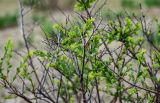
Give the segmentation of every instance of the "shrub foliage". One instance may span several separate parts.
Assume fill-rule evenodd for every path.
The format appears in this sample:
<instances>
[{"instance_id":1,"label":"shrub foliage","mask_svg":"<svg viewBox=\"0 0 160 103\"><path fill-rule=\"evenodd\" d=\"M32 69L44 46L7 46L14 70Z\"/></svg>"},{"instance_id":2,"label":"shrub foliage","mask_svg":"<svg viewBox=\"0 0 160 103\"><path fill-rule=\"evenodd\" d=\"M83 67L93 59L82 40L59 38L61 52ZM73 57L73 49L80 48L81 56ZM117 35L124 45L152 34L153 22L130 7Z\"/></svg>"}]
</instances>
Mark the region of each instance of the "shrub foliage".
<instances>
[{"instance_id":1,"label":"shrub foliage","mask_svg":"<svg viewBox=\"0 0 160 103\"><path fill-rule=\"evenodd\" d=\"M159 77L160 59L160 50L157 46L151 39L152 35L155 33L147 23L144 14L140 17L131 18L130 16L119 16L113 20L105 21L95 15L100 10L93 10L98 2L95 0L77 0L76 9L82 11L76 14L78 17L72 20L66 20L66 23L58 23L53 25L52 32L45 33L45 41L47 49L43 50L31 50L26 42L26 46L28 53L23 58L16 70L15 74L11 72L12 68L12 65L9 60L12 59L12 50L13 46L10 40L5 47L5 52L0 62L0 82L3 87L7 89L10 93L22 98L29 103L37 102L56 103L62 102L67 103L76 103L74 102L83 103L102 103L106 102L115 103L118 101L121 103L125 102L130 103L160 103L160 81ZM17 81L21 81L19 87L16 86ZM155 20L155 23L159 24L158 20ZM38 61L40 63L35 63L34 61Z\"/></svg>"}]
</instances>

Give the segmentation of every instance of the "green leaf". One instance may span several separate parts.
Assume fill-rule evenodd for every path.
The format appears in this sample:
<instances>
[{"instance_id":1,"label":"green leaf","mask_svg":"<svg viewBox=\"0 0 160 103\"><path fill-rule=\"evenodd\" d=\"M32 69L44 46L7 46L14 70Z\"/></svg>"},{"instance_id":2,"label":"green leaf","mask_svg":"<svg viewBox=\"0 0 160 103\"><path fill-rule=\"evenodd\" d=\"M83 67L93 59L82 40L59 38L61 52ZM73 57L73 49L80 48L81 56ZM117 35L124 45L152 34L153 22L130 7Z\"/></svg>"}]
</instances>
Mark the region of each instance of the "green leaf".
<instances>
[{"instance_id":1,"label":"green leaf","mask_svg":"<svg viewBox=\"0 0 160 103\"><path fill-rule=\"evenodd\" d=\"M74 8L75 8L75 10L79 11L83 11L84 10L92 7L92 4L97 0L80 0L78 1L77 1Z\"/></svg>"},{"instance_id":2,"label":"green leaf","mask_svg":"<svg viewBox=\"0 0 160 103\"><path fill-rule=\"evenodd\" d=\"M129 89L129 93L132 95L133 95L138 91L134 88L130 88L132 89Z\"/></svg>"},{"instance_id":3,"label":"green leaf","mask_svg":"<svg viewBox=\"0 0 160 103\"><path fill-rule=\"evenodd\" d=\"M141 75L142 77L143 72L141 71L139 72L138 73L137 77L138 79Z\"/></svg>"}]
</instances>

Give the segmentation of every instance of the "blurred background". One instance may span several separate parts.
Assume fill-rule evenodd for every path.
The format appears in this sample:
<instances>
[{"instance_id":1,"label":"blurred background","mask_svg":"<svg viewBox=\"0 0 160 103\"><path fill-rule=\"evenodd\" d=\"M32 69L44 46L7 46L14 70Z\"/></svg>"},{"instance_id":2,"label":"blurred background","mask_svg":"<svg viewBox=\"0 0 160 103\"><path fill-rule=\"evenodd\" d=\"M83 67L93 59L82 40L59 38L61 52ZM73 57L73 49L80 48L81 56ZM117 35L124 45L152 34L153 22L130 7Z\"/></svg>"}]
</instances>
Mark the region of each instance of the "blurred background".
<instances>
[{"instance_id":1,"label":"blurred background","mask_svg":"<svg viewBox=\"0 0 160 103\"><path fill-rule=\"evenodd\" d=\"M66 17L72 16L74 12L74 6L75 0L22 0L25 8L26 13L24 18L25 22L25 32L26 32L28 36L27 38L30 43L33 44L33 47L37 47L42 48L42 44L41 46L40 43L43 44L42 41L43 41L42 37L43 33L42 28L49 32L52 30L52 25L56 22L62 22L66 20ZM10 39L12 39L14 43L14 48L19 51L24 49L24 45L19 24L19 4L18 0L0 0L0 56L3 52L3 49L5 45L6 42ZM107 1L104 7L99 13L98 15L100 15L104 20L113 19L116 15L120 14L125 15L126 13L131 14L133 13L137 15L141 15L142 11L146 14L149 19L155 17L159 18L160 16L160 0L107 0ZM18 98L11 99L14 97L7 95L7 91L4 90L0 90L0 103L24 103ZM99 5L103 4L105 0L99 0ZM160 41L160 37L158 37L157 41ZM141 3L142 8L141 10L140 5Z\"/></svg>"},{"instance_id":2,"label":"blurred background","mask_svg":"<svg viewBox=\"0 0 160 103\"><path fill-rule=\"evenodd\" d=\"M67 16L74 12L73 7L74 9L74 6L75 0L22 0L26 11L31 9L32 8L31 12L30 10L25 16L25 23L27 31L31 31L30 29L36 28L38 26L35 26L37 22L46 25L50 26L47 22L47 18L49 21L51 26L52 25L51 23L55 21L65 21L66 16ZM120 14L125 14L126 12L129 14L135 13L137 15L141 15L140 3L142 6L143 12L149 17L160 17L160 0L107 0L106 4L99 14L105 20L113 18L117 15ZM0 0L0 39L1 37L0 44L0 50L2 50L2 47L5 42L10 38L11 38L17 43L19 43L19 46L23 46L22 45L21 41L17 40L21 38L20 34L19 25L19 16L18 18L19 12L19 5L18 0ZM100 1L99 5L101 5L102 4L104 0L98 0ZM35 34L34 32L31 34Z\"/></svg>"}]
</instances>

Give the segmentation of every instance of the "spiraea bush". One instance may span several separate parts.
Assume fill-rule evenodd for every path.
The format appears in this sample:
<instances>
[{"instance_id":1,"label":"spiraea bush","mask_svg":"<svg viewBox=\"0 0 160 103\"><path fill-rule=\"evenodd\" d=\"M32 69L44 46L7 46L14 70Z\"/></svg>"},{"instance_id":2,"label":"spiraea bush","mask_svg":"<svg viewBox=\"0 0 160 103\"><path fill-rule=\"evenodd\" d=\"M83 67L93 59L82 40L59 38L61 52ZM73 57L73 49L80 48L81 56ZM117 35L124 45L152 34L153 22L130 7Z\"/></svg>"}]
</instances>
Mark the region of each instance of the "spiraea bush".
<instances>
[{"instance_id":1,"label":"spiraea bush","mask_svg":"<svg viewBox=\"0 0 160 103\"><path fill-rule=\"evenodd\" d=\"M8 90L10 94L15 95L23 99L29 103L37 102L56 103L97 103L117 103L115 102L124 103L160 103L160 81L159 77L160 59L160 48L151 40L151 36L155 33L147 23L144 14L140 17L120 16L110 20L106 21L96 15L94 15L101 11L96 6L98 0L77 0L75 5L76 13L76 17L71 20L66 19L66 23L59 23L53 24L52 32L45 32L45 38L44 38L47 49L43 50L39 50L35 49L31 50L24 36L24 41L26 45L27 52L26 55L22 56L23 61L20 61L20 65L16 68L16 74L11 73L12 65L9 60L12 59L12 53L13 45L10 40L6 45L4 55L1 59L0 64L0 80L1 86ZM15 86L17 79L21 81L20 87ZM159 24L158 20L154 21ZM35 64L34 61L40 62ZM103 4L99 7L102 8Z\"/></svg>"}]
</instances>

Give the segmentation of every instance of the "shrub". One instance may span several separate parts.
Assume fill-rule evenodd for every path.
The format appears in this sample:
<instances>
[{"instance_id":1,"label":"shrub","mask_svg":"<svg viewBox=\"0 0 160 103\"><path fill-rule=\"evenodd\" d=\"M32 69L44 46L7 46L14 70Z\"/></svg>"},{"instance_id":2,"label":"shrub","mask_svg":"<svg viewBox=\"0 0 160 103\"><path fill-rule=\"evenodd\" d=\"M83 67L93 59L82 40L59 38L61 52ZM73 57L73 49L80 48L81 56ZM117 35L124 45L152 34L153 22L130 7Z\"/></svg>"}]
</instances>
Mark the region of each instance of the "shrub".
<instances>
[{"instance_id":1,"label":"shrub","mask_svg":"<svg viewBox=\"0 0 160 103\"><path fill-rule=\"evenodd\" d=\"M24 41L26 45L27 52L26 56L22 56L22 60L16 69L16 73L11 72L12 66L11 62L13 45L10 40L6 45L4 55L0 61L0 80L1 86L9 90L9 93L22 98L29 103L37 102L60 103L58 102L73 103L78 102L89 103L96 102L101 103L105 100L104 96L109 97L110 95L111 101L108 102L117 102L124 103L122 102L133 103L137 102L144 103L146 102L151 103L160 103L160 97L159 71L160 63L160 50L151 39L154 32L148 24L147 26L144 16L140 17L136 17L133 19L129 16L119 16L113 20L110 20L106 22L101 19L96 17L91 10L92 5L96 6L95 0L81 1L78 0L76 6L77 10L85 11L87 15L82 14L78 14L78 17L69 22L67 19L65 23L55 23L52 28L52 32L48 32L48 28L43 30L50 34L45 35L44 41L46 45L45 50L36 50L38 49L31 50L25 38L27 38L23 34ZM18 88L15 82L21 79L22 83ZM35 65L35 61L40 62ZM112 44L116 42L116 46Z\"/></svg>"}]
</instances>

